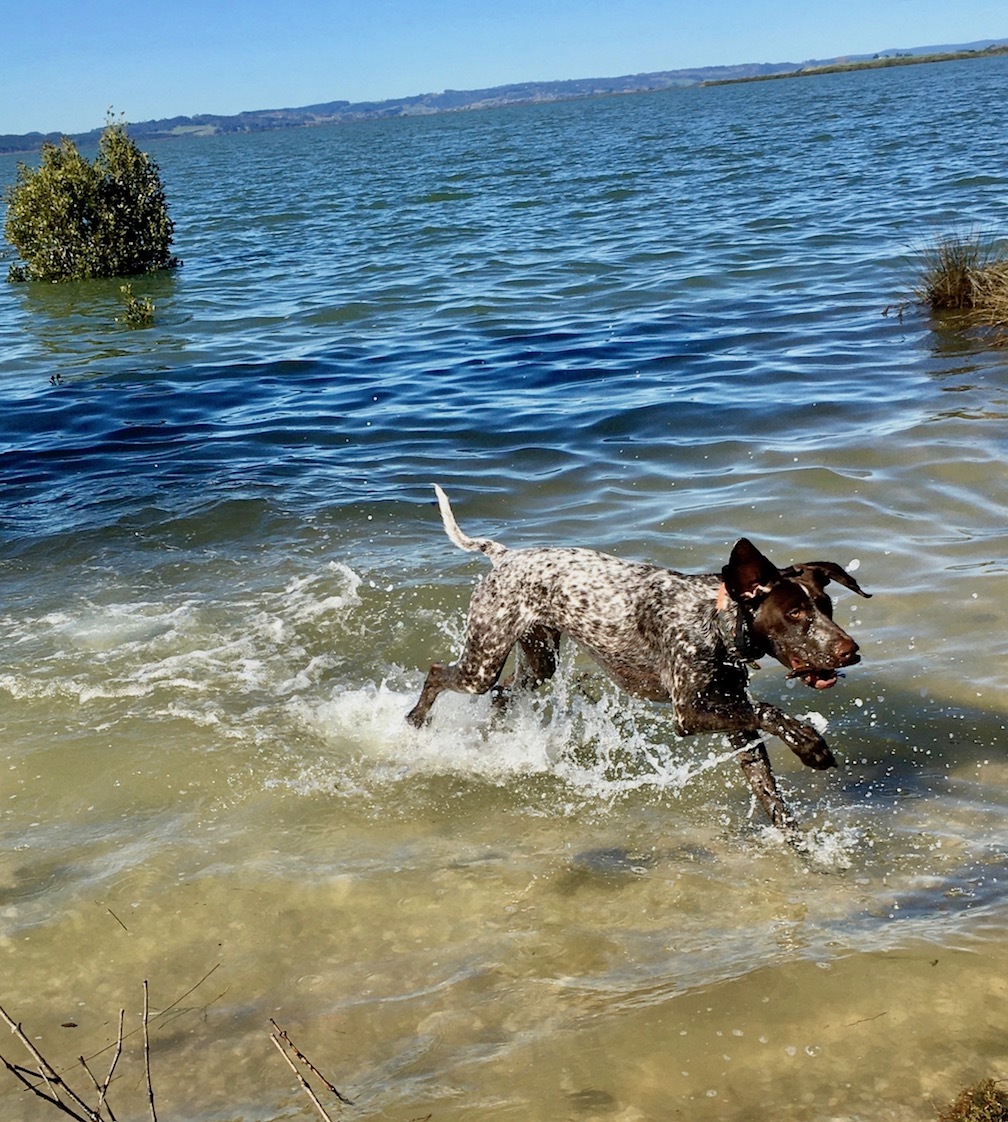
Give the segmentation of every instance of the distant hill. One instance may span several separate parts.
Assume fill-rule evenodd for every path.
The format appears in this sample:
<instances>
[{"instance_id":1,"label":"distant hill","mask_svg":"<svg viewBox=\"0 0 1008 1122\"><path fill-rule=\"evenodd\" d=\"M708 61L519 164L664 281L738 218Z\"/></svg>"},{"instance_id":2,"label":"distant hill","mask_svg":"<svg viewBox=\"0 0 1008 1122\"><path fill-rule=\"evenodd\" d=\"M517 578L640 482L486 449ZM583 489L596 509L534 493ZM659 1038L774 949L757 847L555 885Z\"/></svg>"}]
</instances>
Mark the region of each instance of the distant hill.
<instances>
[{"instance_id":1,"label":"distant hill","mask_svg":"<svg viewBox=\"0 0 1008 1122\"><path fill-rule=\"evenodd\" d=\"M753 82L774 79L788 79L867 69L881 69L928 63L973 59L1008 54L1008 45L1003 41L979 48L968 46L959 48L929 47L883 52L870 56L851 56L824 62L817 61L804 64L796 70L762 75L710 80L702 84L713 85Z\"/></svg>"},{"instance_id":2,"label":"distant hill","mask_svg":"<svg viewBox=\"0 0 1008 1122\"><path fill-rule=\"evenodd\" d=\"M970 52L984 52L993 47L1003 47L1008 46L1008 39L986 39L970 43L953 45L947 44L913 48L893 49L878 52L876 57L890 57L902 55L934 55ZM870 56L861 56L866 58Z\"/></svg>"},{"instance_id":3,"label":"distant hill","mask_svg":"<svg viewBox=\"0 0 1008 1122\"><path fill-rule=\"evenodd\" d=\"M301 107L248 111L233 115L206 114L130 123L130 135L138 141L261 131L281 128L306 127L370 119L454 112L529 103L568 100L605 95L650 92L672 88L813 74L830 70L969 57L1008 52L1008 38L960 45L895 49L865 55L791 63L759 63L691 68L615 77L520 83L478 90L449 90L375 102L334 101ZM38 150L45 141L58 142L62 133L31 133L23 135L0 135L0 153L26 153ZM79 143L96 143L102 128L72 136Z\"/></svg>"}]
</instances>

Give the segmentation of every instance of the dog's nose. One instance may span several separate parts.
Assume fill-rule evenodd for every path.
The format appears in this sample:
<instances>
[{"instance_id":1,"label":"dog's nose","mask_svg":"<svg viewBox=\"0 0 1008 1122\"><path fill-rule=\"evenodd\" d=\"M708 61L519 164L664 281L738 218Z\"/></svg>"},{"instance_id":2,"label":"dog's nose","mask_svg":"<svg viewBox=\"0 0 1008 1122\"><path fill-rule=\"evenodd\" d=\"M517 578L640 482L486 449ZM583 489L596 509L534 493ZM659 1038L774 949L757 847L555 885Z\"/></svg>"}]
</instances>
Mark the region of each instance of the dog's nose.
<instances>
[{"instance_id":1,"label":"dog's nose","mask_svg":"<svg viewBox=\"0 0 1008 1122\"><path fill-rule=\"evenodd\" d=\"M856 664L860 659L858 644L851 638L845 635L842 639L838 640L835 650L838 661L838 665L844 666Z\"/></svg>"}]
</instances>

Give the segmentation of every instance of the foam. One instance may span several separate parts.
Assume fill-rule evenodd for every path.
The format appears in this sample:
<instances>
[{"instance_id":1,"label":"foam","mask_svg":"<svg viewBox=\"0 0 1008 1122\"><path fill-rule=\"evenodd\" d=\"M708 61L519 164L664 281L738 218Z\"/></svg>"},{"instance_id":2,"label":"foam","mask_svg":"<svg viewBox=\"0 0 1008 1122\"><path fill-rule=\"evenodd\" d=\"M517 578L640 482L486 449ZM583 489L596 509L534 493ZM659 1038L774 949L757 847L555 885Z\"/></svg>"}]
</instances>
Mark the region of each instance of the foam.
<instances>
[{"instance_id":1,"label":"foam","mask_svg":"<svg viewBox=\"0 0 1008 1122\"><path fill-rule=\"evenodd\" d=\"M157 715L190 715L202 725L238 722L249 715L240 700L259 693L276 699L310 688L332 663L329 652L313 653L307 648L321 630L338 642L359 602L360 577L342 563L332 562L306 575L290 578L272 589L228 588L225 593L187 594L171 599L100 602L89 598L32 619L0 620L0 631L6 648L21 656L0 665L0 688L16 700L68 698L82 704L117 699L148 699ZM32 657L23 656L30 645Z\"/></svg>"},{"instance_id":2,"label":"foam","mask_svg":"<svg viewBox=\"0 0 1008 1122\"><path fill-rule=\"evenodd\" d=\"M643 705L605 688L600 698L587 699L578 691L576 678L568 664L555 677L553 692L517 697L504 715L494 710L489 698L445 693L439 697L432 721L418 731L403 720L420 690L420 679L412 688L394 688L387 678L379 684L339 690L319 706L300 705L301 720L331 745L335 755L349 750L374 783L392 782L411 776L457 776L501 786L521 778L549 775L583 798L612 800L643 789L661 796L678 796L695 778L734 759L734 751L712 752L698 761L672 733L667 713L659 716ZM308 788L324 780L314 762ZM307 777L303 772L296 782L304 784Z\"/></svg>"}]
</instances>

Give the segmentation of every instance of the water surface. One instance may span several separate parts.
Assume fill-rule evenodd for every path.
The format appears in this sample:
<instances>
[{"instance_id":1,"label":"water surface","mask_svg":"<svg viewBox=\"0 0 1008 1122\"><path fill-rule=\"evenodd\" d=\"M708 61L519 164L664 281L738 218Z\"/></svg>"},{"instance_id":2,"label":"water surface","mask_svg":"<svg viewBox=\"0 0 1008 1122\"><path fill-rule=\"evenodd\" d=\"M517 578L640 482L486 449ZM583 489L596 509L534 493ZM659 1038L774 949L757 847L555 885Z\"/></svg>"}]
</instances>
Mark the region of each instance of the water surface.
<instances>
[{"instance_id":1,"label":"water surface","mask_svg":"<svg viewBox=\"0 0 1008 1122\"><path fill-rule=\"evenodd\" d=\"M143 978L152 982L152 1065L162 1115L184 1120L315 1117L267 1039L273 1016L354 1104L344 1117L927 1119L967 1081L1006 1072L1006 627L1005 471L1008 359L909 304L914 249L950 229L1004 230L1008 205L1003 58L157 146L184 268L133 283L158 309L151 329L123 326L117 282L0 290L0 801L0 998L51 1060L69 1069L113 1040L119 1006L137 1029ZM758 696L825 719L840 771L813 774L772 743L774 765L810 833L810 854L796 856L763 823L719 738L676 739L667 710L626 699L570 654L554 687L495 722L485 702L445 696L422 733L403 724L429 663L458 650L467 595L486 563L451 546L431 504L433 480L447 488L464 529L515 545L576 542L694 572L720 568L735 537L749 535L780 564L823 557L854 568L871 601L838 594L836 617L862 644L865 660L828 694L790 688L770 664L753 677ZM129 1048L111 1101L121 1118L144 1110L139 1052ZM11 1081L0 1086L4 1114L44 1118Z\"/></svg>"}]
</instances>

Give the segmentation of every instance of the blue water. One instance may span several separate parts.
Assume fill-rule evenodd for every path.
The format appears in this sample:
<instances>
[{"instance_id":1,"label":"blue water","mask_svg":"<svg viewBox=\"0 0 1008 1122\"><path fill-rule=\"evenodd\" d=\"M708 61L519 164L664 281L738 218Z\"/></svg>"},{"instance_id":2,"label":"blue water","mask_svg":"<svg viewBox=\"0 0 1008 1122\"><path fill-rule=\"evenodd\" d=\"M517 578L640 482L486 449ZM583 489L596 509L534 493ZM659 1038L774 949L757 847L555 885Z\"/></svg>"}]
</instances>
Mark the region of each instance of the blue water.
<instances>
[{"instance_id":1,"label":"blue water","mask_svg":"<svg viewBox=\"0 0 1008 1122\"><path fill-rule=\"evenodd\" d=\"M44 465L123 513L157 495L173 514L188 510L193 495L286 493L288 501L337 503L415 500L431 473L468 480L478 472L482 492L562 478L584 494L651 477L690 486L702 447L712 475L772 442L785 453L874 442L915 422L942 363L906 345L906 327L880 313L907 293L911 249L946 228L995 227L1005 204L999 104L981 132L976 125L976 101L995 97L1004 62L992 59L969 70L954 66L773 83L235 138L198 140L157 148L186 264L177 276L138 283L159 307L155 328L145 332L117 328L117 285L5 293L5 477L27 503L45 502L48 522L75 528L91 514L67 514ZM47 393L55 372L67 383Z\"/></svg>"},{"instance_id":2,"label":"blue water","mask_svg":"<svg viewBox=\"0 0 1008 1122\"><path fill-rule=\"evenodd\" d=\"M369 1102L364 1116L594 1117L685 1108L695 1117L865 1117L922 1118L966 1079L1003 1071L1003 1017L984 1004L1004 978L1005 690L1008 354L913 302L918 253L944 233L1008 229L1007 62L1003 58L243 136L179 140L154 147L175 221L180 270L131 282L157 306L151 328L126 326L118 282L0 287L0 725L5 737L0 902L9 1004L56 1049L86 1046L60 1037L66 993L95 1009L88 1046L139 976L157 975L165 1005L224 957L210 1013L218 1046L196 1091L183 1074L204 1039L196 1017L166 1048L163 1093L179 1118L300 1117L301 1104L258 1069L261 1023L281 1007ZM746 533L781 564L818 556L853 565L873 600L836 607L866 656L828 696L799 695L767 667L753 689L795 711L822 710L843 767L826 779L774 755L819 848L809 868L766 837L716 740L677 741L661 712L605 692L595 704L578 696L572 667L548 699L496 732L480 705L447 698L430 733L401 728L428 662L452 655L478 562L449 545L430 500L432 481L448 490L463 528L517 545L577 542L691 571L719 568L734 538ZM950 965L939 996L913 970L936 955ZM938 1004L958 1045L952 1058L925 1026ZM697 1024L734 1041L733 1077ZM794 1039L761 1023L771 992ZM128 920L129 942L98 924L107 911ZM887 1030L905 1022L908 1035L895 1058ZM832 1066L794 1070L826 1049ZM869 1036L827 1028L865 1022Z\"/></svg>"}]
</instances>

